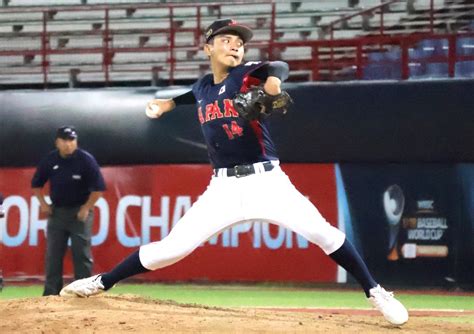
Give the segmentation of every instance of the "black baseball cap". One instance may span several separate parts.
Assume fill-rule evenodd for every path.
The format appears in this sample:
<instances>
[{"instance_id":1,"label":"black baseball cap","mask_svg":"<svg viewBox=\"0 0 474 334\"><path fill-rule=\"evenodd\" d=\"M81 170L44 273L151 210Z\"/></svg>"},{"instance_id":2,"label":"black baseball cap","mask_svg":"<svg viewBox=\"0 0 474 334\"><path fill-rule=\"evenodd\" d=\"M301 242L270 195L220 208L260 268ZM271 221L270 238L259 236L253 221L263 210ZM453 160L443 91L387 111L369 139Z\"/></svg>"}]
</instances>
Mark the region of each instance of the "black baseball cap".
<instances>
[{"instance_id":1,"label":"black baseball cap","mask_svg":"<svg viewBox=\"0 0 474 334\"><path fill-rule=\"evenodd\" d=\"M58 127L56 134L56 138L59 138L69 140L73 140L77 138L78 136L76 130L73 126L64 126L59 128Z\"/></svg>"},{"instance_id":2,"label":"black baseball cap","mask_svg":"<svg viewBox=\"0 0 474 334\"><path fill-rule=\"evenodd\" d=\"M234 20L230 19L222 19L214 21L206 30L205 35L206 43L215 36L219 34L223 34L229 32L238 34L242 39L244 43L248 42L253 36L252 30L248 27L244 25L238 23Z\"/></svg>"}]
</instances>

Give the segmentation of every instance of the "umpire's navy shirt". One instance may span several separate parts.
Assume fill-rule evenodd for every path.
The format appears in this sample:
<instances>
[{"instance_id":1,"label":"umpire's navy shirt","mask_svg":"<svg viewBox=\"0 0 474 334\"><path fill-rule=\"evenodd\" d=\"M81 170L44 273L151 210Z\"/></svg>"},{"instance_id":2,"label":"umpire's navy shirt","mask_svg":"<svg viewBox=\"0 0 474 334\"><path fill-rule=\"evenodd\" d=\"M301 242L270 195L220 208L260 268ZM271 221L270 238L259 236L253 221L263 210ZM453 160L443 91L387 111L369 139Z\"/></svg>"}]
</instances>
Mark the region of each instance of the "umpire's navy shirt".
<instances>
[{"instance_id":1,"label":"umpire's navy shirt","mask_svg":"<svg viewBox=\"0 0 474 334\"><path fill-rule=\"evenodd\" d=\"M79 148L77 148L71 156L67 158L62 158L57 149L51 152L40 162L34 175L31 184L32 188L42 188L47 181L50 180L50 197L54 206L59 207L73 207L83 205L88 199L92 191L105 191L105 183L98 164L93 156L89 153Z\"/></svg>"}]
</instances>

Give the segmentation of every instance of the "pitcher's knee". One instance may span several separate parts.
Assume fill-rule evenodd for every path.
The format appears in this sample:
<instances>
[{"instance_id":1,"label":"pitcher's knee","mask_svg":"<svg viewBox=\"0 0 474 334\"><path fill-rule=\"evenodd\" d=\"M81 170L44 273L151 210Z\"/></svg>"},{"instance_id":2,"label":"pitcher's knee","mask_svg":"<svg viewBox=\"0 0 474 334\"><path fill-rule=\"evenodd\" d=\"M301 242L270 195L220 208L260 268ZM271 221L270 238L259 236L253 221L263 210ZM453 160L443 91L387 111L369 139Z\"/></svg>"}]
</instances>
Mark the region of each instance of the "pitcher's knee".
<instances>
[{"instance_id":1,"label":"pitcher's knee","mask_svg":"<svg viewBox=\"0 0 474 334\"><path fill-rule=\"evenodd\" d=\"M184 245L181 245L181 247L176 247L167 243L163 241L154 242L140 247L139 255L141 264L147 269L154 270L168 266L175 263L179 261L191 253L194 249Z\"/></svg>"},{"instance_id":2,"label":"pitcher's knee","mask_svg":"<svg viewBox=\"0 0 474 334\"><path fill-rule=\"evenodd\" d=\"M332 253L341 247L344 242L345 238L345 234L341 231L333 226L328 224L329 225L322 230L319 228L312 233L312 239L309 239L320 247L327 255Z\"/></svg>"}]
</instances>

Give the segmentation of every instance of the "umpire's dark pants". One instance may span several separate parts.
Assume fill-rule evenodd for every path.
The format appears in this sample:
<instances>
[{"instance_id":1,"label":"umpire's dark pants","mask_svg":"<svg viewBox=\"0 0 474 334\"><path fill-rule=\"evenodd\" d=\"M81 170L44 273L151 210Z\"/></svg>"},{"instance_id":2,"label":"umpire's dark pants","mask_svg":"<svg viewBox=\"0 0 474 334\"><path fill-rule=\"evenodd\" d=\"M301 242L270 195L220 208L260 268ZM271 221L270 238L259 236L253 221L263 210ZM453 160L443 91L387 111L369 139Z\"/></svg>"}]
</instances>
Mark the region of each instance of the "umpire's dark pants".
<instances>
[{"instance_id":1,"label":"umpire's dark pants","mask_svg":"<svg viewBox=\"0 0 474 334\"><path fill-rule=\"evenodd\" d=\"M46 277L43 295L58 295L63 285L63 260L67 249L68 239L71 238L71 248L74 267L75 279L85 278L91 276L92 270L91 239L91 234L93 219L93 211L90 212L85 222L80 221L76 218L80 207L53 207L52 213L48 220L47 227L47 246L45 266Z\"/></svg>"}]
</instances>

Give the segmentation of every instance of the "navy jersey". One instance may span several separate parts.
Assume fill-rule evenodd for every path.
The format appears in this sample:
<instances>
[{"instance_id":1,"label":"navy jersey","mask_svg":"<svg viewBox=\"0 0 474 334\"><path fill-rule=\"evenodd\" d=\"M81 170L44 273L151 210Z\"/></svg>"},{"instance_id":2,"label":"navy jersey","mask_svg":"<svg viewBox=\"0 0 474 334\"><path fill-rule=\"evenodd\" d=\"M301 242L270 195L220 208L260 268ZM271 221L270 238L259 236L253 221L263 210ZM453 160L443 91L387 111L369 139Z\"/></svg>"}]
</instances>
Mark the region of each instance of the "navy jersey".
<instances>
[{"instance_id":1,"label":"navy jersey","mask_svg":"<svg viewBox=\"0 0 474 334\"><path fill-rule=\"evenodd\" d=\"M248 121L240 117L233 106L232 100L239 91L244 90L250 81L249 79L251 72L261 67L264 63L255 61L243 64L231 69L226 79L218 84L214 84L212 74L206 75L195 83L192 90L198 105L198 117L208 150L210 161L214 168L226 168L239 165L278 159L277 153L268 131L265 121Z\"/></svg>"},{"instance_id":2,"label":"navy jersey","mask_svg":"<svg viewBox=\"0 0 474 334\"><path fill-rule=\"evenodd\" d=\"M105 191L105 183L98 164L95 159L90 153L79 148L74 151L71 157L66 158L62 158L57 149L51 152L40 162L34 175L31 184L33 188L41 188L49 179L50 183L50 197L53 204L58 207L73 207L83 205L87 200L92 191Z\"/></svg>"}]
</instances>

